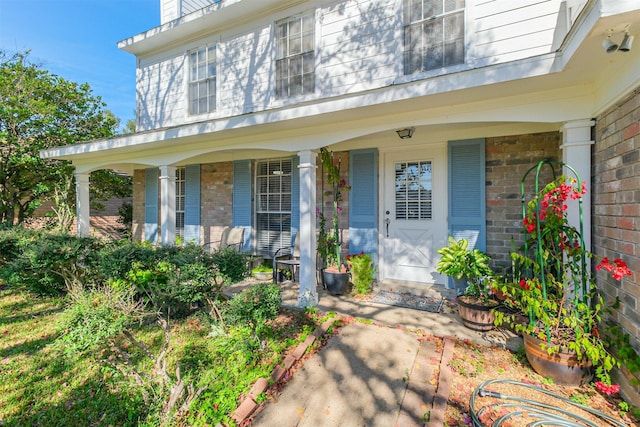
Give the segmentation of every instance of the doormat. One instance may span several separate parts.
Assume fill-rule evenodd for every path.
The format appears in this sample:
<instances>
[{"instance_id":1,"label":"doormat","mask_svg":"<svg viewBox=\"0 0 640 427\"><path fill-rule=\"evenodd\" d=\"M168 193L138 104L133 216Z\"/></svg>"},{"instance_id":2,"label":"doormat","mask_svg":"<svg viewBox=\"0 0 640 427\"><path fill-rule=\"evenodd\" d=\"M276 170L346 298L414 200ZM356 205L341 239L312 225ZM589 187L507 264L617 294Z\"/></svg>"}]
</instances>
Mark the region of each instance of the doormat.
<instances>
[{"instance_id":1,"label":"doormat","mask_svg":"<svg viewBox=\"0 0 640 427\"><path fill-rule=\"evenodd\" d=\"M409 293L401 293L381 290L372 295L369 301L376 303L394 306L419 310L431 312L435 313L439 313L444 302L444 298L440 297L433 297L421 296Z\"/></svg>"}]
</instances>

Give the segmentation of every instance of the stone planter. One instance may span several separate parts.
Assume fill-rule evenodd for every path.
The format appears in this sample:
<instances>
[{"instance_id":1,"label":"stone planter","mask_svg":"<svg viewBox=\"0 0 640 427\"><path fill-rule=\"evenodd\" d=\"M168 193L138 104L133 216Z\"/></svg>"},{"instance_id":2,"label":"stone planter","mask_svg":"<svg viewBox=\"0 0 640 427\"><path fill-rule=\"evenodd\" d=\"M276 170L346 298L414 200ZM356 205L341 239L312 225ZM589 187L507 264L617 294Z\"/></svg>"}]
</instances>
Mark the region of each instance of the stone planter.
<instances>
[{"instance_id":1,"label":"stone planter","mask_svg":"<svg viewBox=\"0 0 640 427\"><path fill-rule=\"evenodd\" d=\"M525 353L530 364L537 373L547 378L553 379L554 383L570 386L580 386L589 383L593 376L591 360L586 359L578 360L575 353L561 352L550 354L539 345L544 342L537 338L527 334L523 334Z\"/></svg>"},{"instance_id":2,"label":"stone planter","mask_svg":"<svg viewBox=\"0 0 640 427\"><path fill-rule=\"evenodd\" d=\"M252 273L254 277L258 280L265 281L271 281L273 278L273 272L271 271L257 271Z\"/></svg>"}]
</instances>

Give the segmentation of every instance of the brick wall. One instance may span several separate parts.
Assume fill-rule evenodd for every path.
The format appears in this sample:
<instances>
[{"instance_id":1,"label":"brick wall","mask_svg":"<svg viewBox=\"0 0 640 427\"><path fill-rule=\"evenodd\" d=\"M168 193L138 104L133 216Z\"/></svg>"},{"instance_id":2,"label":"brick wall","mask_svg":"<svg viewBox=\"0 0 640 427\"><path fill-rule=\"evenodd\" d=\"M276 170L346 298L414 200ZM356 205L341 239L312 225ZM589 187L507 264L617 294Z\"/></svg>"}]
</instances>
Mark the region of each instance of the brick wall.
<instances>
[{"instance_id":1,"label":"brick wall","mask_svg":"<svg viewBox=\"0 0 640 427\"><path fill-rule=\"evenodd\" d=\"M233 193L233 162L220 162L222 163L205 164L201 165L201 241L202 243L219 241L222 231L225 226L232 226L233 222L233 213L232 209Z\"/></svg>"},{"instance_id":2,"label":"brick wall","mask_svg":"<svg viewBox=\"0 0 640 427\"><path fill-rule=\"evenodd\" d=\"M559 132L541 133L487 138L486 145L486 178L487 230L487 249L494 262L494 266L498 272L510 265L511 242L514 241L516 249L522 244L522 229L521 225L522 213L520 195L521 181L526 171L543 159L559 159L561 136ZM529 182L526 188L532 188Z\"/></svg>"},{"instance_id":3,"label":"brick wall","mask_svg":"<svg viewBox=\"0 0 640 427\"><path fill-rule=\"evenodd\" d=\"M594 252L598 257L622 258L628 265L633 275L627 276L620 282L614 280L601 271L597 276L597 283L607 300L612 301L619 297L621 303L620 308L613 312L613 318L631 337L631 345L640 353L640 150L640 87L629 96L596 118L595 137L596 142L593 153L593 174L594 178L593 199L594 204L593 239ZM635 392L636 406L639 402L640 388L636 387L634 391L629 387L626 393Z\"/></svg>"},{"instance_id":4,"label":"brick wall","mask_svg":"<svg viewBox=\"0 0 640 427\"><path fill-rule=\"evenodd\" d=\"M316 185L316 203L317 209L323 213L326 219L327 232L331 233L332 222L333 218L333 195L332 190L327 181L326 172L322 165L320 154L319 153L317 158ZM339 221L338 223L340 231L342 252L347 255L348 245L349 226L348 222L349 214L349 203L350 191L343 191L340 206L342 208L338 215ZM340 175L348 184L349 180L349 152L334 152L334 162L340 162Z\"/></svg>"}]
</instances>

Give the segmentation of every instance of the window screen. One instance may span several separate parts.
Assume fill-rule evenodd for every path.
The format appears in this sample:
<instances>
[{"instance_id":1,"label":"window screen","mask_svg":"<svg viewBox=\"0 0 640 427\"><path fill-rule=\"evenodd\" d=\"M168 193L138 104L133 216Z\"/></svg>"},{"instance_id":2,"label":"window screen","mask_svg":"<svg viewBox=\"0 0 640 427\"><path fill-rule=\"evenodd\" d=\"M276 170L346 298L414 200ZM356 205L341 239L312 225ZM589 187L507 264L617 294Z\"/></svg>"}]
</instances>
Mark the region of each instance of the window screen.
<instances>
[{"instance_id":1,"label":"window screen","mask_svg":"<svg viewBox=\"0 0 640 427\"><path fill-rule=\"evenodd\" d=\"M185 171L185 167L176 168L176 186L175 203L176 236L184 239L185 211L185 190L186 186Z\"/></svg>"},{"instance_id":2,"label":"window screen","mask_svg":"<svg viewBox=\"0 0 640 427\"><path fill-rule=\"evenodd\" d=\"M216 46L210 46L194 50L189 52L189 110L192 115L205 113L216 110Z\"/></svg>"},{"instance_id":3,"label":"window screen","mask_svg":"<svg viewBox=\"0 0 640 427\"><path fill-rule=\"evenodd\" d=\"M405 75L439 68L462 63L464 62L465 52L464 42L465 22L464 12L465 0L405 0L403 12L404 26Z\"/></svg>"},{"instance_id":4,"label":"window screen","mask_svg":"<svg viewBox=\"0 0 640 427\"><path fill-rule=\"evenodd\" d=\"M401 162L395 164L395 219L400 220L428 220L432 219L432 163L429 161L421 161L419 162Z\"/></svg>"},{"instance_id":5,"label":"window screen","mask_svg":"<svg viewBox=\"0 0 640 427\"><path fill-rule=\"evenodd\" d=\"M273 159L256 162L256 198L256 230L257 236L256 251L266 256L272 256L279 248L291 246L291 182L292 169L291 158L285 159Z\"/></svg>"},{"instance_id":6,"label":"window screen","mask_svg":"<svg viewBox=\"0 0 640 427\"><path fill-rule=\"evenodd\" d=\"M286 97L310 93L315 91L315 27L314 14L310 13L288 18L276 24L276 34L278 51L276 65L276 93L278 97Z\"/></svg>"}]
</instances>

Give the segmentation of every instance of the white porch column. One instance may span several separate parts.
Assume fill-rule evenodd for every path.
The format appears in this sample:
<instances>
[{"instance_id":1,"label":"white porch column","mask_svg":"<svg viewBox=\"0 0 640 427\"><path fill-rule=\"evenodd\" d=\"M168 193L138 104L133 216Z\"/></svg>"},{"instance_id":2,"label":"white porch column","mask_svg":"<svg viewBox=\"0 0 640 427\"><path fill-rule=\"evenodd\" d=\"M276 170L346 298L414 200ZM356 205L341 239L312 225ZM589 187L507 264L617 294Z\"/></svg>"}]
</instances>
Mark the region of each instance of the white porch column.
<instances>
[{"instance_id":1,"label":"white porch column","mask_svg":"<svg viewBox=\"0 0 640 427\"><path fill-rule=\"evenodd\" d=\"M298 153L299 159L300 189L300 258L298 307L318 306L318 296L316 286L317 282L316 261L316 249L317 245L316 234L316 159L317 153L309 150L305 150Z\"/></svg>"},{"instance_id":2,"label":"white porch column","mask_svg":"<svg viewBox=\"0 0 640 427\"><path fill-rule=\"evenodd\" d=\"M81 237L88 237L90 234L90 210L89 173L75 173L76 195L76 204L77 226L77 235Z\"/></svg>"},{"instance_id":3,"label":"white porch column","mask_svg":"<svg viewBox=\"0 0 640 427\"><path fill-rule=\"evenodd\" d=\"M176 167L164 165L160 167L160 210L161 242L162 246L171 246L175 244L176 232L175 222L176 198L176 190L175 186L176 178Z\"/></svg>"},{"instance_id":4,"label":"white porch column","mask_svg":"<svg viewBox=\"0 0 640 427\"><path fill-rule=\"evenodd\" d=\"M567 122L562 126L561 131L563 135L563 141L561 146L562 154L562 161L573 168L578 174L581 180L586 183L587 192L583 198L582 212L583 228L583 237L586 249L591 250L591 147L595 143L591 138L591 130L595 123L593 120L586 119ZM568 220L570 224L578 228L579 218L577 203L568 203Z\"/></svg>"}]
</instances>

